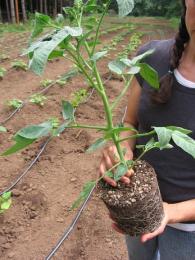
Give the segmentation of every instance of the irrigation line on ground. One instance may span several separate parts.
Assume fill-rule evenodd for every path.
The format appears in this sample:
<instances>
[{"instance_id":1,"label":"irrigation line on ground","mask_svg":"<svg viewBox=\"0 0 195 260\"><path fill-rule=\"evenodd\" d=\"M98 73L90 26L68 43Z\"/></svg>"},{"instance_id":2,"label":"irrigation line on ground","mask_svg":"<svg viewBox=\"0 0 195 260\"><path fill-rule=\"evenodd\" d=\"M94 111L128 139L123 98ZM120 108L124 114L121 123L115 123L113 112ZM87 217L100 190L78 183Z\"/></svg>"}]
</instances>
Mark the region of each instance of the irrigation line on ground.
<instances>
[{"instance_id":1,"label":"irrigation line on ground","mask_svg":"<svg viewBox=\"0 0 195 260\"><path fill-rule=\"evenodd\" d=\"M1 122L0 120L0 125L4 125L5 124L10 120L18 113L20 112L29 101L29 99L25 99L27 100L24 100L21 106L13 111L14 112L11 112L9 116L3 120ZM56 80L53 82L48 86L44 89L34 94L45 94L51 87L55 85L57 80ZM78 72L78 70L76 73L76 69L72 69L67 72L67 74L68 74L72 72L73 74L68 77L67 79L70 79L75 76ZM132 33L132 31L128 32L123 32L118 35L122 35L120 36L124 35L125 37L128 33ZM126 26L120 28L119 29L118 27L116 31L123 28L129 28ZM64 75L63 73L59 79L61 78L62 79ZM119 43L118 41L117 43ZM134 28L133 29L134 31Z\"/></svg>"},{"instance_id":2,"label":"irrigation line on ground","mask_svg":"<svg viewBox=\"0 0 195 260\"><path fill-rule=\"evenodd\" d=\"M22 102L21 106L18 108L17 108L12 112L11 112L9 116L0 122L0 125L4 125L5 124L10 120L18 113L19 113L29 101L30 96L29 98L28 98ZM53 82L48 86L42 90L34 94L43 94L47 92L50 88L56 84L57 80L56 80ZM74 75L74 73L67 78L68 79L72 78L72 76L73 78L75 74L76 76L76 71ZM73 72L73 68L66 73L68 74L72 72ZM59 79L63 79L65 74L62 74Z\"/></svg>"},{"instance_id":3,"label":"irrigation line on ground","mask_svg":"<svg viewBox=\"0 0 195 260\"><path fill-rule=\"evenodd\" d=\"M69 227L66 229L64 234L58 242L57 244L46 257L45 260L50 260L58 250L62 244L67 238L74 228L81 215L85 208L95 188L95 185L93 188L86 199L83 203L81 207L78 211L75 217Z\"/></svg>"},{"instance_id":4,"label":"irrigation line on ground","mask_svg":"<svg viewBox=\"0 0 195 260\"><path fill-rule=\"evenodd\" d=\"M4 194L6 192L8 192L12 190L20 181L29 171L35 164L38 160L41 155L44 151L49 142L51 141L52 137L50 137L40 146L42 146L40 150L35 158L20 176L7 188L1 192L0 191L0 196Z\"/></svg>"},{"instance_id":5,"label":"irrigation line on ground","mask_svg":"<svg viewBox=\"0 0 195 260\"><path fill-rule=\"evenodd\" d=\"M63 243L68 237L73 230L79 219L86 206L90 199L94 191L96 186L95 185L87 197L78 211L72 222L69 227L65 230L64 234L59 240L56 245L45 258L45 260L50 260L58 250ZM121 122L123 125L127 110L127 106L126 105L124 111L123 115L121 119Z\"/></svg>"}]
</instances>

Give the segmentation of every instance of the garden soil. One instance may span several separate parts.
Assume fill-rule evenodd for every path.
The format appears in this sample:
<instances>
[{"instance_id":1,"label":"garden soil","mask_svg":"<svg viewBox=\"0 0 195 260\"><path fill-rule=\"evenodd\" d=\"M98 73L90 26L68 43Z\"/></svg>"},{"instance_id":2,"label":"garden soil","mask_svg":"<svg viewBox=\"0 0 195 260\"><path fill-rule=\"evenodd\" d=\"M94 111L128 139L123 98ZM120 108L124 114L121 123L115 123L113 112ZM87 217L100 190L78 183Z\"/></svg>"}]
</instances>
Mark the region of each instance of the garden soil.
<instances>
[{"instance_id":1,"label":"garden soil","mask_svg":"<svg viewBox=\"0 0 195 260\"><path fill-rule=\"evenodd\" d=\"M37 163L31 170L13 190L12 205L6 213L0 216L0 260L43 260L63 234L72 221L77 211L69 211L70 206L78 196L84 183L97 178L101 155L100 151L89 154L84 152L95 139L99 137L99 133L93 131L79 130L67 130L59 137L51 141ZM111 227L111 221L108 217L108 213L103 203L98 197L95 192L74 229L53 258L59 260L128 260L124 236L114 231ZM9 60L1 61L0 65L8 69L6 76L0 83L0 122L11 112L5 106L5 100L16 98L23 100L34 93L40 90L40 79L54 79L71 68L70 62L66 60L56 60L49 63L43 76L39 77L28 71L18 71L11 68L11 61L18 56L26 45L28 33L9 33L0 38L0 46L1 52L10 56ZM15 117L6 124L8 132L0 134L0 148L2 152L13 144L12 137L19 129L30 124L37 124L45 121L52 117L57 117L61 119L61 99L70 100L73 92L86 85L81 76L77 76L63 87L55 86L51 88L47 94L48 99L45 105L41 107L28 103ZM0 158L0 192L12 183L31 162L38 152L44 139L38 141L23 151L14 155ZM76 110L76 117L79 123L102 125L105 118L101 102L94 92L90 99ZM148 32L142 39L142 43L155 39L161 39L173 37L174 33L167 21L147 19L134 19L134 22L141 23L139 30ZM122 85L121 81L115 77L110 77L105 83L108 95L111 101L121 91ZM129 36L118 46L116 51L111 51L109 56L99 62L99 66L104 79L108 79L108 71L107 64L110 59L114 59L117 52L122 49L122 45L126 45L129 40ZM121 121L127 101L127 97L122 100L120 106L116 109L114 119L116 123ZM104 44L110 41L113 36L113 32L110 37L106 36L102 38ZM141 24L146 24L143 28Z\"/></svg>"}]
</instances>

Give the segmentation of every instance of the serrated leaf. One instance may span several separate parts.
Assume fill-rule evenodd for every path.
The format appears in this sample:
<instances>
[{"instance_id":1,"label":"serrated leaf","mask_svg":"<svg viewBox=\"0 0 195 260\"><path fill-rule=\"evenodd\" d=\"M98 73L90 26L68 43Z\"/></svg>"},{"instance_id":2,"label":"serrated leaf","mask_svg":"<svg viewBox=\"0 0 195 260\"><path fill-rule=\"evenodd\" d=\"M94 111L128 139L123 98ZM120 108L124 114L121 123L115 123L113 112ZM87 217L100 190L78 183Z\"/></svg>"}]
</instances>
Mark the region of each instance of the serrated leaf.
<instances>
[{"instance_id":1,"label":"serrated leaf","mask_svg":"<svg viewBox=\"0 0 195 260\"><path fill-rule=\"evenodd\" d=\"M96 140L96 142L89 147L86 151L86 152L90 153L88 152L92 152L104 146L107 142L108 141L103 138L99 138L101 139Z\"/></svg>"},{"instance_id":2,"label":"serrated leaf","mask_svg":"<svg viewBox=\"0 0 195 260\"><path fill-rule=\"evenodd\" d=\"M165 147L170 141L172 136L172 132L171 130L166 128L167 127L153 127L158 137L158 138L161 148Z\"/></svg>"},{"instance_id":3,"label":"serrated leaf","mask_svg":"<svg viewBox=\"0 0 195 260\"><path fill-rule=\"evenodd\" d=\"M148 64L144 63L140 63L139 66L141 67L140 74L144 79L145 81L149 83L149 85L155 89L159 89L160 86L158 73L150 66Z\"/></svg>"},{"instance_id":4,"label":"serrated leaf","mask_svg":"<svg viewBox=\"0 0 195 260\"><path fill-rule=\"evenodd\" d=\"M102 52L98 52L94 54L91 58L91 60L95 62L103 57L107 54L107 51L100 51Z\"/></svg>"},{"instance_id":5,"label":"serrated leaf","mask_svg":"<svg viewBox=\"0 0 195 260\"><path fill-rule=\"evenodd\" d=\"M30 59L29 65L30 69L32 69L36 74L41 75L44 69L47 62L49 56L61 42L62 42L69 36L76 37L81 35L82 33L82 28L77 27L73 28L67 26L55 33L49 41L45 41L40 44L34 51L34 53L31 60Z\"/></svg>"},{"instance_id":6,"label":"serrated leaf","mask_svg":"<svg viewBox=\"0 0 195 260\"><path fill-rule=\"evenodd\" d=\"M181 132L177 131L173 131L172 136L172 138L176 145L186 152L186 153L190 154L194 159L195 157L195 140Z\"/></svg>"},{"instance_id":7,"label":"serrated leaf","mask_svg":"<svg viewBox=\"0 0 195 260\"><path fill-rule=\"evenodd\" d=\"M15 144L0 155L5 156L10 155L17 152L18 151L23 149L31 144L35 141L37 140L35 139L27 139L20 136L15 136L14 139L16 142L16 144Z\"/></svg>"},{"instance_id":8,"label":"serrated leaf","mask_svg":"<svg viewBox=\"0 0 195 260\"><path fill-rule=\"evenodd\" d=\"M66 101L63 100L62 103L62 113L64 120L73 120L74 118L74 108L70 102Z\"/></svg>"},{"instance_id":9,"label":"serrated leaf","mask_svg":"<svg viewBox=\"0 0 195 260\"><path fill-rule=\"evenodd\" d=\"M126 16L127 15L132 12L132 11L134 7L134 0L116 0L118 5L119 12L119 16L122 17Z\"/></svg>"},{"instance_id":10,"label":"serrated leaf","mask_svg":"<svg viewBox=\"0 0 195 260\"><path fill-rule=\"evenodd\" d=\"M92 190L95 186L96 185L96 181L93 181L86 183L83 188L82 192L80 193L79 198L75 201L71 207L71 211L72 210L78 207L88 196Z\"/></svg>"},{"instance_id":11,"label":"serrated leaf","mask_svg":"<svg viewBox=\"0 0 195 260\"><path fill-rule=\"evenodd\" d=\"M52 128L52 123L49 121L43 123L38 125L34 125L28 126L20 130L15 134L18 136L20 136L27 139L36 139L41 137L46 136L50 133L50 131Z\"/></svg>"},{"instance_id":12,"label":"serrated leaf","mask_svg":"<svg viewBox=\"0 0 195 260\"><path fill-rule=\"evenodd\" d=\"M125 175L125 174L128 170L128 168L125 164L121 163L117 168L115 173L114 176L114 180L117 181L121 179L121 177Z\"/></svg>"},{"instance_id":13,"label":"serrated leaf","mask_svg":"<svg viewBox=\"0 0 195 260\"><path fill-rule=\"evenodd\" d=\"M7 130L4 126L0 126L0 132L7 132Z\"/></svg>"},{"instance_id":14,"label":"serrated leaf","mask_svg":"<svg viewBox=\"0 0 195 260\"><path fill-rule=\"evenodd\" d=\"M117 74L122 75L127 67L124 63L118 60L110 62L109 62L108 66L111 71Z\"/></svg>"}]
</instances>

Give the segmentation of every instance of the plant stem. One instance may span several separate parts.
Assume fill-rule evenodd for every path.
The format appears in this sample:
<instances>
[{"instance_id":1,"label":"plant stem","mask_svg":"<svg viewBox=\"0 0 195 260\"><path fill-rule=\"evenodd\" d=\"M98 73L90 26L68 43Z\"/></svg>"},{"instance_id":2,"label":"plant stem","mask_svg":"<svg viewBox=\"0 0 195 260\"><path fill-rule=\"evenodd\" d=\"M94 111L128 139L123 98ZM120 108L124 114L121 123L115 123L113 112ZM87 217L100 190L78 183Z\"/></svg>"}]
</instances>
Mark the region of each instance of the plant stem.
<instances>
[{"instance_id":1,"label":"plant stem","mask_svg":"<svg viewBox=\"0 0 195 260\"><path fill-rule=\"evenodd\" d=\"M99 35L100 27L102 23L103 19L105 15L108 10L109 6L111 2L111 0L109 0L105 8L103 13L102 14L96 30L96 33L94 42L91 53L91 57L94 53L97 41Z\"/></svg>"},{"instance_id":2,"label":"plant stem","mask_svg":"<svg viewBox=\"0 0 195 260\"><path fill-rule=\"evenodd\" d=\"M76 128L91 129L103 131L105 131L109 130L105 127L97 126L81 125L75 124L77 125L72 125L65 127L68 128Z\"/></svg>"},{"instance_id":3,"label":"plant stem","mask_svg":"<svg viewBox=\"0 0 195 260\"><path fill-rule=\"evenodd\" d=\"M119 142L121 142L134 138L136 138L148 136L155 134L155 130L153 130L147 133L132 135L130 136L119 140Z\"/></svg>"},{"instance_id":4,"label":"plant stem","mask_svg":"<svg viewBox=\"0 0 195 260\"><path fill-rule=\"evenodd\" d=\"M119 96L117 96L116 100L114 102L111 106L111 110L114 110L115 109L117 105L120 101L127 91L134 76L135 75L131 75L131 78L126 82L125 86Z\"/></svg>"}]
</instances>

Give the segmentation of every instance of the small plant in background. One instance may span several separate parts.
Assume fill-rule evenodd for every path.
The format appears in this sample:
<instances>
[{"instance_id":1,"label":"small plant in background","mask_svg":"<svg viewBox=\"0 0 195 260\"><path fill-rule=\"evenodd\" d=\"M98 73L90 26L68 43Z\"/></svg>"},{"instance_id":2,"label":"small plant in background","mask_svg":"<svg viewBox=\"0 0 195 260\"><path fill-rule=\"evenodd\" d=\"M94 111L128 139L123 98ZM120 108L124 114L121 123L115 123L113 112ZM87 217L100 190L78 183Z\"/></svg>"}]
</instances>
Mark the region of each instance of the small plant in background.
<instances>
[{"instance_id":1,"label":"small plant in background","mask_svg":"<svg viewBox=\"0 0 195 260\"><path fill-rule=\"evenodd\" d=\"M5 54L0 54L0 61L4 61L10 58L9 57L9 56Z\"/></svg>"},{"instance_id":2,"label":"small plant in background","mask_svg":"<svg viewBox=\"0 0 195 260\"><path fill-rule=\"evenodd\" d=\"M88 93L86 89L80 88L82 89L80 89L76 91L72 94L71 93L71 97L72 97L70 102L74 108L78 107L80 103L84 102L86 99L88 95Z\"/></svg>"},{"instance_id":3,"label":"small plant in background","mask_svg":"<svg viewBox=\"0 0 195 260\"><path fill-rule=\"evenodd\" d=\"M22 60L15 60L11 63L11 67L14 68L18 70L22 70L27 71L28 69L28 65Z\"/></svg>"},{"instance_id":4,"label":"small plant in background","mask_svg":"<svg viewBox=\"0 0 195 260\"><path fill-rule=\"evenodd\" d=\"M0 197L0 214L5 212L6 210L10 208L12 200L11 202L11 192L7 192L5 193L1 196Z\"/></svg>"},{"instance_id":5,"label":"small plant in background","mask_svg":"<svg viewBox=\"0 0 195 260\"><path fill-rule=\"evenodd\" d=\"M54 83L54 81L50 79L44 79L46 80L42 80L40 83L41 87L45 88Z\"/></svg>"},{"instance_id":6,"label":"small plant in background","mask_svg":"<svg viewBox=\"0 0 195 260\"><path fill-rule=\"evenodd\" d=\"M21 106L22 108L23 102L24 101L17 99L14 99L6 101L6 105L11 108L16 109L20 108Z\"/></svg>"},{"instance_id":7,"label":"small plant in background","mask_svg":"<svg viewBox=\"0 0 195 260\"><path fill-rule=\"evenodd\" d=\"M2 67L0 67L0 68L0 79L3 79L4 75L5 77L6 69Z\"/></svg>"},{"instance_id":8,"label":"small plant in background","mask_svg":"<svg viewBox=\"0 0 195 260\"><path fill-rule=\"evenodd\" d=\"M38 93L37 93L35 94L34 94L31 96L29 101L32 103L33 103L42 107L43 105L44 107L45 102L47 99L48 98L43 95Z\"/></svg>"},{"instance_id":9,"label":"small plant in background","mask_svg":"<svg viewBox=\"0 0 195 260\"><path fill-rule=\"evenodd\" d=\"M68 82L65 80L58 79L57 81L56 79L56 84L57 84L61 87L66 86L64 85Z\"/></svg>"},{"instance_id":10,"label":"small plant in background","mask_svg":"<svg viewBox=\"0 0 195 260\"><path fill-rule=\"evenodd\" d=\"M7 132L7 129L3 126L0 125L0 132Z\"/></svg>"}]
</instances>

